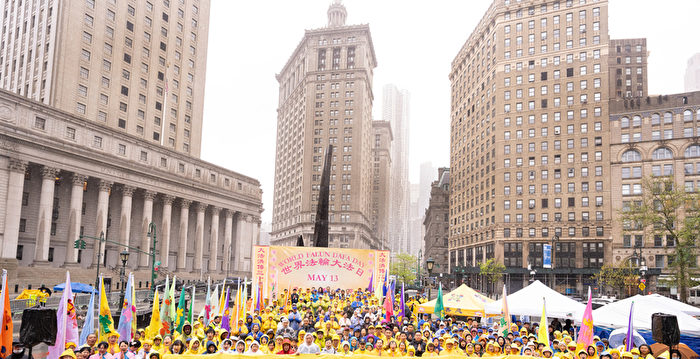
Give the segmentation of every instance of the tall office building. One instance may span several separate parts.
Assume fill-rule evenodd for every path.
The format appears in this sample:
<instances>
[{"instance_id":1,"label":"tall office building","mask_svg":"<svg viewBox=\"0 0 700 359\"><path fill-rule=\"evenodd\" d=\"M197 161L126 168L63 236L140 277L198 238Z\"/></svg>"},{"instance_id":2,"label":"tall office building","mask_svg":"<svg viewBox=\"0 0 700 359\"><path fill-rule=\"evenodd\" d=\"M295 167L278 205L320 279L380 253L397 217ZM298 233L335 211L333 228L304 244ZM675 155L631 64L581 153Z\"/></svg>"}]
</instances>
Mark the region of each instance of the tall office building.
<instances>
[{"instance_id":1,"label":"tall office building","mask_svg":"<svg viewBox=\"0 0 700 359\"><path fill-rule=\"evenodd\" d=\"M199 157L200 153L210 1L206 0L163 0L124 1L108 0L61 1L26 0L22 1L2 0L0 4L0 21L2 25L0 51L0 87L62 110L180 152Z\"/></svg>"},{"instance_id":2,"label":"tall office building","mask_svg":"<svg viewBox=\"0 0 700 359\"><path fill-rule=\"evenodd\" d=\"M561 291L583 290L583 286L602 263L584 260L611 252L611 225L608 118L608 57L609 46L607 0L574 1L570 0L541 1L495 0L453 61L449 77L452 84L450 177L450 267L464 272L468 284L487 290L487 283L477 282L478 264L492 258L506 265L511 292L526 284L529 278L528 263L536 272L536 277ZM544 267L544 244L553 245L553 269Z\"/></svg>"},{"instance_id":3,"label":"tall office building","mask_svg":"<svg viewBox=\"0 0 700 359\"><path fill-rule=\"evenodd\" d=\"M378 248L385 249L390 249L391 240L390 233L390 228L391 182L392 156L391 158L393 135L390 123L386 121L372 121L373 131L372 164L372 203L371 222L372 230L376 235L378 242Z\"/></svg>"},{"instance_id":4,"label":"tall office building","mask_svg":"<svg viewBox=\"0 0 700 359\"><path fill-rule=\"evenodd\" d=\"M648 93L648 87L647 60L648 54L645 38L636 38L634 39L614 39L610 40L608 53L609 79L609 93L611 98L633 98L640 99L646 97Z\"/></svg>"},{"instance_id":5,"label":"tall office building","mask_svg":"<svg viewBox=\"0 0 700 359\"><path fill-rule=\"evenodd\" d=\"M390 229L389 236L390 250L395 253L408 253L409 223L409 208L410 204L408 175L409 175L409 107L410 95L407 90L399 90L394 84L387 84L383 90L383 120L390 122L394 138L392 145L392 151L390 214L389 223Z\"/></svg>"},{"instance_id":6,"label":"tall office building","mask_svg":"<svg viewBox=\"0 0 700 359\"><path fill-rule=\"evenodd\" d=\"M687 62L687 66L684 78L684 90L687 92L696 91L700 91L700 53L695 53Z\"/></svg>"},{"instance_id":7,"label":"tall office building","mask_svg":"<svg viewBox=\"0 0 700 359\"><path fill-rule=\"evenodd\" d=\"M306 31L303 38L277 77L280 86L279 93L272 236L272 243L276 245L294 245L299 234L308 242L312 237L325 151L329 144L333 145L330 188L329 245L334 247L375 248L380 246L371 228L372 155L372 108L374 97L372 90L373 69L377 66L369 25L345 25L346 8L336 0L328 9L328 27Z\"/></svg>"},{"instance_id":8,"label":"tall office building","mask_svg":"<svg viewBox=\"0 0 700 359\"><path fill-rule=\"evenodd\" d=\"M423 246L425 250L422 260L422 265L424 265L428 259L432 259L436 262L433 271L433 276L437 273L449 273L448 243L449 223L449 197L450 175L449 168L438 168L438 177L431 185L429 205L425 212L423 223L425 230L424 240Z\"/></svg>"}]
</instances>

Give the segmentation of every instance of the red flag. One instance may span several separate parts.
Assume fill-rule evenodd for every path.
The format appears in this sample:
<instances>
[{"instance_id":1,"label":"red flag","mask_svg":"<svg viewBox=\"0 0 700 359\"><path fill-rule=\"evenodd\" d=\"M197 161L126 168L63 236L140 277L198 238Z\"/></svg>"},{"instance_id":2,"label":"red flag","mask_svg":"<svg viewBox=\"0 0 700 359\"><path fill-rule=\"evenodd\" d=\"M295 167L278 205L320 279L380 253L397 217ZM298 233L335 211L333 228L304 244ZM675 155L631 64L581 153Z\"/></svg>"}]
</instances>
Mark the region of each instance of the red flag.
<instances>
[{"instance_id":1,"label":"red flag","mask_svg":"<svg viewBox=\"0 0 700 359\"><path fill-rule=\"evenodd\" d=\"M383 306L384 309L386 314L386 320L385 318L386 323L391 321L391 317L393 314L393 307L392 303L391 298L387 296L385 299Z\"/></svg>"}]
</instances>

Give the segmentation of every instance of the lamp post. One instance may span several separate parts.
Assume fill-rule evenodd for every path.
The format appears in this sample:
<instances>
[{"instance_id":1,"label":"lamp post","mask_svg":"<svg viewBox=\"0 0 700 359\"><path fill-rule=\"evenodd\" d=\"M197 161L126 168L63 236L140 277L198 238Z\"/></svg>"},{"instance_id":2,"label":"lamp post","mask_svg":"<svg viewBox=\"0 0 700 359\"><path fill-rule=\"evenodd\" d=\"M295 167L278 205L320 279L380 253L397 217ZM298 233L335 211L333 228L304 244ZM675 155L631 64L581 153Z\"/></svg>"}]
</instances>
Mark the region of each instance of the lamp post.
<instances>
[{"instance_id":1,"label":"lamp post","mask_svg":"<svg viewBox=\"0 0 700 359\"><path fill-rule=\"evenodd\" d=\"M428 272L428 299L430 300L431 297L432 281L431 282L432 271L434 267L435 262L432 258L432 257L428 259L427 258L426 265Z\"/></svg>"},{"instance_id":2,"label":"lamp post","mask_svg":"<svg viewBox=\"0 0 700 359\"><path fill-rule=\"evenodd\" d=\"M155 257L157 240L156 237L156 226L154 222L150 222L148 228L147 237L150 237L152 240L151 250L150 254L151 258L151 288L153 293L155 293L156 287L155 289L156 271L156 264Z\"/></svg>"},{"instance_id":3,"label":"lamp post","mask_svg":"<svg viewBox=\"0 0 700 359\"><path fill-rule=\"evenodd\" d=\"M555 259L556 245L559 240L559 236L555 234L551 239L552 243L551 248L551 261L552 283L552 289L553 287L556 291L556 274L554 273L555 265Z\"/></svg>"},{"instance_id":4,"label":"lamp post","mask_svg":"<svg viewBox=\"0 0 700 359\"><path fill-rule=\"evenodd\" d=\"M120 258L122 263L122 267L120 271L121 288L120 305L124 302L125 292L125 267L128 260L129 254L128 250L123 250L120 254Z\"/></svg>"},{"instance_id":5,"label":"lamp post","mask_svg":"<svg viewBox=\"0 0 700 359\"><path fill-rule=\"evenodd\" d=\"M638 286L640 294L644 295L644 290L642 284L645 284L646 280L645 277L648 270L645 259L644 259L642 251L641 246L635 245L633 252L633 256L636 260L636 264L638 267L640 278L640 283Z\"/></svg>"}]
</instances>

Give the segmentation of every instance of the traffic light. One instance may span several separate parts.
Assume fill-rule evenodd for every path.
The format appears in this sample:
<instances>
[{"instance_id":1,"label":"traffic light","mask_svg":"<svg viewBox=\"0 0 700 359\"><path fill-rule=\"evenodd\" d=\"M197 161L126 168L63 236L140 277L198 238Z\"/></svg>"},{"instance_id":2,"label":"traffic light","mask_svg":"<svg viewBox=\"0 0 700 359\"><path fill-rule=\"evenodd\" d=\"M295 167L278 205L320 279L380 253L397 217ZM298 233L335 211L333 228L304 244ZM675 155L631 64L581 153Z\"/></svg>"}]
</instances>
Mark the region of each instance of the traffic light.
<instances>
[{"instance_id":1,"label":"traffic light","mask_svg":"<svg viewBox=\"0 0 700 359\"><path fill-rule=\"evenodd\" d=\"M641 280L642 281L640 282L645 284L646 283L646 279L642 278Z\"/></svg>"},{"instance_id":2,"label":"traffic light","mask_svg":"<svg viewBox=\"0 0 700 359\"><path fill-rule=\"evenodd\" d=\"M80 239L79 239L74 242L74 248L77 249L85 249L86 247L86 243L84 240Z\"/></svg>"},{"instance_id":3,"label":"traffic light","mask_svg":"<svg viewBox=\"0 0 700 359\"><path fill-rule=\"evenodd\" d=\"M154 265L154 271L159 271L161 263L160 261L156 261Z\"/></svg>"}]
</instances>

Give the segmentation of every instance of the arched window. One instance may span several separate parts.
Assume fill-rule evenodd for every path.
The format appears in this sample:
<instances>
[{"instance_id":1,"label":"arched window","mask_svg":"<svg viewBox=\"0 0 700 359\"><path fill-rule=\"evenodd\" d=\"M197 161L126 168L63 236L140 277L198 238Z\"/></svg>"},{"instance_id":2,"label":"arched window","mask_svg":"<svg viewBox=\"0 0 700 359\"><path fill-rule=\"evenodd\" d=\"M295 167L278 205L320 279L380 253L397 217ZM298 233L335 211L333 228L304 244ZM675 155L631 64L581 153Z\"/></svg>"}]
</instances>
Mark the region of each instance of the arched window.
<instances>
[{"instance_id":1,"label":"arched window","mask_svg":"<svg viewBox=\"0 0 700 359\"><path fill-rule=\"evenodd\" d=\"M635 150L629 150L625 152L624 152L622 156L622 162L630 162L641 161L641 156L639 152Z\"/></svg>"},{"instance_id":2,"label":"arched window","mask_svg":"<svg viewBox=\"0 0 700 359\"><path fill-rule=\"evenodd\" d=\"M670 112L665 112L664 115L664 123L667 124L672 123L673 121L673 114Z\"/></svg>"},{"instance_id":3,"label":"arched window","mask_svg":"<svg viewBox=\"0 0 700 359\"><path fill-rule=\"evenodd\" d=\"M620 124L621 128L628 128L630 124L630 121L628 117L622 117L620 121Z\"/></svg>"},{"instance_id":4,"label":"arched window","mask_svg":"<svg viewBox=\"0 0 700 359\"><path fill-rule=\"evenodd\" d=\"M652 153L652 159L655 160L672 159L673 155L672 151L667 148L663 147L661 147L657 149Z\"/></svg>"},{"instance_id":5,"label":"arched window","mask_svg":"<svg viewBox=\"0 0 700 359\"><path fill-rule=\"evenodd\" d=\"M697 114L696 117L697 120L700 121L700 109L698 109L696 113Z\"/></svg>"},{"instance_id":6,"label":"arched window","mask_svg":"<svg viewBox=\"0 0 700 359\"><path fill-rule=\"evenodd\" d=\"M700 145L692 145L685 149L685 157L689 158L692 157L700 157Z\"/></svg>"},{"instance_id":7,"label":"arched window","mask_svg":"<svg viewBox=\"0 0 700 359\"><path fill-rule=\"evenodd\" d=\"M683 116L684 122L688 122L693 121L693 114L691 110L686 110L683 112Z\"/></svg>"},{"instance_id":8,"label":"arched window","mask_svg":"<svg viewBox=\"0 0 700 359\"><path fill-rule=\"evenodd\" d=\"M637 127L641 126L641 117L638 115L636 115L633 117L632 124L633 127Z\"/></svg>"},{"instance_id":9,"label":"arched window","mask_svg":"<svg viewBox=\"0 0 700 359\"><path fill-rule=\"evenodd\" d=\"M651 117L651 121L652 125L659 125L660 123L660 115L657 113L653 113Z\"/></svg>"}]
</instances>

